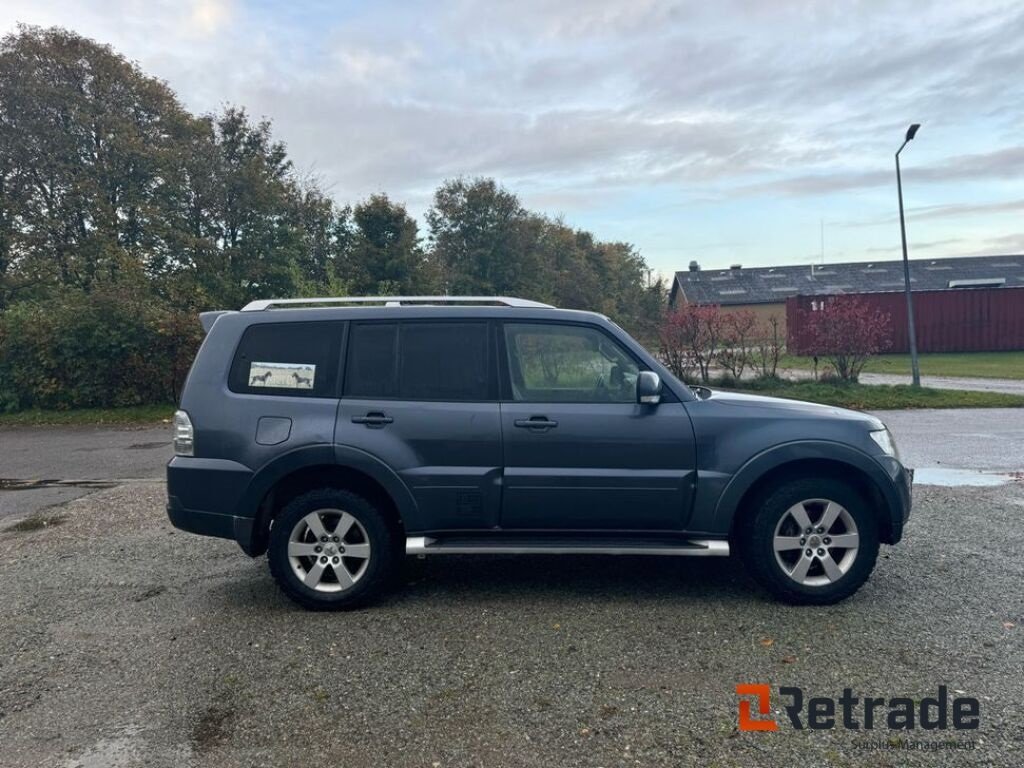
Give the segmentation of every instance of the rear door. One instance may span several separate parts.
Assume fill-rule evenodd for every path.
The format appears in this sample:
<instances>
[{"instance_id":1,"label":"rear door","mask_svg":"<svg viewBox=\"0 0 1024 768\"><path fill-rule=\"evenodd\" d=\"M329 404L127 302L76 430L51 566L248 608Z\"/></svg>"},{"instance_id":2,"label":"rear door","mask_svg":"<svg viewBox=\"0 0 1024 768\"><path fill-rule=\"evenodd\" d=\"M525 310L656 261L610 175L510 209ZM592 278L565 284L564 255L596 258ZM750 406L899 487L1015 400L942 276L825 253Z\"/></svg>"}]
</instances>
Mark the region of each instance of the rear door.
<instances>
[{"instance_id":1,"label":"rear door","mask_svg":"<svg viewBox=\"0 0 1024 768\"><path fill-rule=\"evenodd\" d=\"M501 336L505 377L501 415L505 457L501 527L511 529L560 529L681 530L689 517L695 474L695 449L691 423L681 403L666 388L662 403L656 406L636 404L637 359L598 326L557 323L505 323Z\"/></svg>"},{"instance_id":2,"label":"rear door","mask_svg":"<svg viewBox=\"0 0 1024 768\"><path fill-rule=\"evenodd\" d=\"M335 441L371 453L395 470L414 494L425 530L476 529L496 526L500 499L501 445L496 365L492 325L484 320L411 320L396 322L352 322L349 329L342 398L339 407Z\"/></svg>"}]
</instances>

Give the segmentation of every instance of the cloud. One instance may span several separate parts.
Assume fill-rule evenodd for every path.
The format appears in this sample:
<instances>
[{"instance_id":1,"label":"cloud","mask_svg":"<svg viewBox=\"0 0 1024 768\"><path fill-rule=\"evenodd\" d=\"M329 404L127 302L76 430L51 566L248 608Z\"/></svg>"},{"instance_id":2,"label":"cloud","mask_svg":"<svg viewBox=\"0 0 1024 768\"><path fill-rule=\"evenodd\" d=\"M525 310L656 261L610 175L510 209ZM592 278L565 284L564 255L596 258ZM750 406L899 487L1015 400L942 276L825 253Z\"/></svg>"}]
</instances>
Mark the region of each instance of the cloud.
<instances>
[{"instance_id":1,"label":"cloud","mask_svg":"<svg viewBox=\"0 0 1024 768\"><path fill-rule=\"evenodd\" d=\"M938 184L1015 179L1024 175L1024 146L1015 146L984 153L953 156L932 165L903 170L904 179ZM849 190L892 185L895 177L894 170L883 169L865 170L844 170L823 173L801 175L753 185L742 191L748 194L779 193L793 195L829 194Z\"/></svg>"},{"instance_id":2,"label":"cloud","mask_svg":"<svg viewBox=\"0 0 1024 768\"><path fill-rule=\"evenodd\" d=\"M192 0L189 18L190 30L200 35L207 36L215 34L231 21L234 10L232 0Z\"/></svg>"},{"instance_id":3,"label":"cloud","mask_svg":"<svg viewBox=\"0 0 1024 768\"><path fill-rule=\"evenodd\" d=\"M11 30L16 21L65 25L113 46L171 85L192 110L203 113L233 102L271 120L301 170L313 169L343 202L384 190L421 211L438 182L453 175L492 174L536 204L555 205L572 220L688 262L687 243L732 241L734 230L748 233L760 259L804 252L817 239L818 218L854 222L891 217L892 155L908 122L925 124L904 172L923 210L915 221L963 220L978 241L1003 200L1024 200L1024 150L1019 131L1024 106L1024 6L1004 0L920 0L908 14L905 3L889 0L829 2L737 0L709 3L699 0L515 0L383 0L360 4L313 0L291 4L212 0L110 0L101 6L69 0L7 0L0 9L0 29ZM834 251L873 248L855 226L839 226ZM684 216L696 200L704 213L727 209L729 215ZM952 236L945 231L926 235L931 242ZM884 191L885 203L872 207L872 196Z\"/></svg>"},{"instance_id":4,"label":"cloud","mask_svg":"<svg viewBox=\"0 0 1024 768\"><path fill-rule=\"evenodd\" d=\"M1024 254L1024 232L1015 232L989 238L984 242L984 247L978 250L976 254Z\"/></svg>"},{"instance_id":5,"label":"cloud","mask_svg":"<svg viewBox=\"0 0 1024 768\"><path fill-rule=\"evenodd\" d=\"M939 240L919 242L915 240L912 245L915 253L922 250L932 250L938 248L943 248L950 245L958 245L965 241L961 238L947 238ZM865 249L865 253L872 254L885 254L902 253L902 246L891 246L887 247L874 247Z\"/></svg>"}]
</instances>

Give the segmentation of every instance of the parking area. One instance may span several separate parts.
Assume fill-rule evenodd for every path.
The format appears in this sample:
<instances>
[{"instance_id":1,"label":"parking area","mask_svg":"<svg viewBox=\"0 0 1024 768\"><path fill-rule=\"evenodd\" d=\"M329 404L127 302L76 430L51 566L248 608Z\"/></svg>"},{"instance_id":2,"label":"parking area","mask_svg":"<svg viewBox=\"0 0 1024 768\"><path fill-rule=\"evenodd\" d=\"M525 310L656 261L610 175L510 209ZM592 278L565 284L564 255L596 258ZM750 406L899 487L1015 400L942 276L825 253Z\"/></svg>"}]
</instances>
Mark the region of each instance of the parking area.
<instances>
[{"instance_id":1,"label":"parking area","mask_svg":"<svg viewBox=\"0 0 1024 768\"><path fill-rule=\"evenodd\" d=\"M0 429L0 522L6 517L19 517L82 497L104 487L131 482L163 482L165 464L172 456L170 426L161 425L129 427L72 426L68 427L27 427Z\"/></svg>"},{"instance_id":2,"label":"parking area","mask_svg":"<svg viewBox=\"0 0 1024 768\"><path fill-rule=\"evenodd\" d=\"M875 575L853 599L829 608L794 608L770 602L734 559L472 556L408 561L401 585L382 605L348 614L310 614L294 608L275 588L263 559L250 560L231 542L196 537L173 530L163 514L163 487L151 480L99 488L59 506L0 521L0 764L7 766L269 766L324 764L351 766L624 765L1006 765L1015 762L1024 742L1019 716L1019 681L1024 662L1024 566L1018 554L1024 545L1024 485L1014 480L992 488L920 486L904 543L883 549ZM737 682L802 687L808 696L839 696L847 686L858 696L925 698L942 686L981 701L981 728L976 731L913 731L902 736L933 745L948 739L974 746L964 750L903 749L889 730L793 730L777 700L771 703L781 729L773 733L737 731ZM927 458L919 439L936 442L928 427L900 432L899 418L888 418L906 455ZM979 419L934 421L948 433L996 427ZM12 476L6 450L2 475Z\"/></svg>"}]
</instances>

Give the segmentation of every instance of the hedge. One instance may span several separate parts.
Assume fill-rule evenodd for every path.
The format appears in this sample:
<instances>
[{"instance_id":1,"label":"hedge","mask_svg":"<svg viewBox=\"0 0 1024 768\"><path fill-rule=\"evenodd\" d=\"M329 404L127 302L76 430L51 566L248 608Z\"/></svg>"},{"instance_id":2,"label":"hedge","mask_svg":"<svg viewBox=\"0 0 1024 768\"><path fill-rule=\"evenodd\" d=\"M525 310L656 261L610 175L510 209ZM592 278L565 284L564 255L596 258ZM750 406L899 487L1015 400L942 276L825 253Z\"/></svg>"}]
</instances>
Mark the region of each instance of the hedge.
<instances>
[{"instance_id":1,"label":"hedge","mask_svg":"<svg viewBox=\"0 0 1024 768\"><path fill-rule=\"evenodd\" d=\"M46 302L20 302L0 315L0 410L8 412L29 408L64 409L87 407L108 407L175 402L203 334L195 313L172 309L149 297L107 293L66 292Z\"/></svg>"}]
</instances>

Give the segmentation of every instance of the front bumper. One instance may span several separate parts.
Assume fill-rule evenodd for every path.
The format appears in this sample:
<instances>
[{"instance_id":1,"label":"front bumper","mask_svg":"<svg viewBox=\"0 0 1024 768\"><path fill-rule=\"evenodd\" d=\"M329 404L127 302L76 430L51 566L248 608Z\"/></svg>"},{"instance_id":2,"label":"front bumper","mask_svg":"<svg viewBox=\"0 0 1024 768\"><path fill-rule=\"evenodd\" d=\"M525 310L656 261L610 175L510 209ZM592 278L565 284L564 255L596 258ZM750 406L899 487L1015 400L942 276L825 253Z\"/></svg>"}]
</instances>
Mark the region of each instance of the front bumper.
<instances>
[{"instance_id":1,"label":"front bumper","mask_svg":"<svg viewBox=\"0 0 1024 768\"><path fill-rule=\"evenodd\" d=\"M889 543L896 544L902 537L902 531L909 518L912 506L912 490L914 470L906 467L896 458L888 456L877 457L878 463L882 466L891 483L892 493L886 494L890 499L891 540Z\"/></svg>"}]
</instances>

